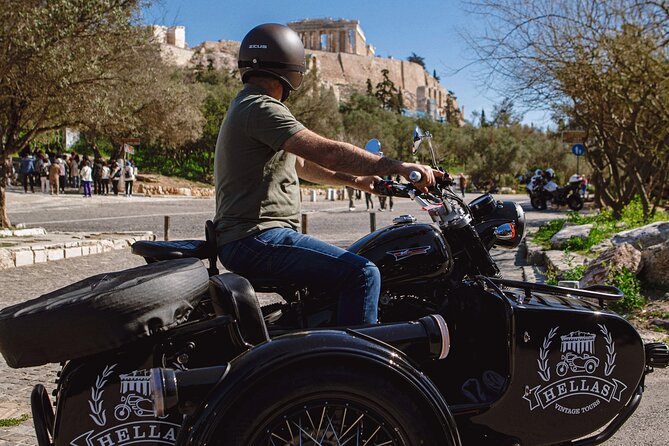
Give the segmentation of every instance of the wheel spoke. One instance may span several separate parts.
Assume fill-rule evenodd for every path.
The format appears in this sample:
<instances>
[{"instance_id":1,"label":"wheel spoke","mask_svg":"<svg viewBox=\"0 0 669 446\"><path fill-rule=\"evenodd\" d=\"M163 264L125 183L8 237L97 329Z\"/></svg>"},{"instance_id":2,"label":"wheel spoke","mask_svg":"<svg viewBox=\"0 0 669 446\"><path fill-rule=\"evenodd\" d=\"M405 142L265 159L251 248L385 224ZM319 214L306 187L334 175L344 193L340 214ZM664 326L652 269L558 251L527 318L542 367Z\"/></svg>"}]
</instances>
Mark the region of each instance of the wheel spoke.
<instances>
[{"instance_id":1,"label":"wheel spoke","mask_svg":"<svg viewBox=\"0 0 669 446\"><path fill-rule=\"evenodd\" d=\"M347 430L341 436L343 439L349 431L354 427L364 418L364 414L361 414Z\"/></svg>"},{"instance_id":2,"label":"wheel spoke","mask_svg":"<svg viewBox=\"0 0 669 446\"><path fill-rule=\"evenodd\" d=\"M362 405L349 400L317 400L301 404L277 413L266 429L268 437L265 444L279 446L407 446L406 440L402 440L399 430L400 426L395 426L388 418L380 417L378 412L370 406Z\"/></svg>"}]
</instances>

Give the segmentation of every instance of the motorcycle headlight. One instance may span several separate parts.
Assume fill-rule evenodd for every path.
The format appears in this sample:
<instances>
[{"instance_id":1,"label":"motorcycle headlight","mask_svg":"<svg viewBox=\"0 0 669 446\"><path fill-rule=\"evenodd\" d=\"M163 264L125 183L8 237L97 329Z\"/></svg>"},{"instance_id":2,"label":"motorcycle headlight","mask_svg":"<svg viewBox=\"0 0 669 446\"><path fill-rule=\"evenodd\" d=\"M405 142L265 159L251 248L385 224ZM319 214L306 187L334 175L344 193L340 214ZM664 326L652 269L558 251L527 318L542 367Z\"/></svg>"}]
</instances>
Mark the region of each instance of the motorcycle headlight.
<instances>
[{"instance_id":1,"label":"motorcycle headlight","mask_svg":"<svg viewBox=\"0 0 669 446\"><path fill-rule=\"evenodd\" d=\"M524 211L518 203L510 201L497 201L494 209L489 212L486 216L482 218L482 222L475 225L477 231L489 248L492 245L505 248L514 248L518 246L524 237L526 228ZM496 230L508 224L513 225L513 236L497 237L495 234ZM508 235L508 230L503 232Z\"/></svg>"}]
</instances>

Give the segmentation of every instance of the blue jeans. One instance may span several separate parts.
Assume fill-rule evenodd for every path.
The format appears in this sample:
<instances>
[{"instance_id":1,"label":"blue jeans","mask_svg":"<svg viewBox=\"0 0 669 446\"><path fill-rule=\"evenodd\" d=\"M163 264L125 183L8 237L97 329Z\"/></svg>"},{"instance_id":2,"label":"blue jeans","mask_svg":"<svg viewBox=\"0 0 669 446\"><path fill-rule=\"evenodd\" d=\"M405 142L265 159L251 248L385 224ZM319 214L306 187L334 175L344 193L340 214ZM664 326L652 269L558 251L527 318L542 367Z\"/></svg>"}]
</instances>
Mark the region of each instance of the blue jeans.
<instances>
[{"instance_id":1,"label":"blue jeans","mask_svg":"<svg viewBox=\"0 0 669 446\"><path fill-rule=\"evenodd\" d=\"M285 281L316 288L337 291L339 295L337 322L341 326L378 323L378 302L381 280L379 270L372 262L358 255L287 228L273 228L218 247L218 253L221 263L230 271L250 277L260 277L264 279Z\"/></svg>"}]
</instances>

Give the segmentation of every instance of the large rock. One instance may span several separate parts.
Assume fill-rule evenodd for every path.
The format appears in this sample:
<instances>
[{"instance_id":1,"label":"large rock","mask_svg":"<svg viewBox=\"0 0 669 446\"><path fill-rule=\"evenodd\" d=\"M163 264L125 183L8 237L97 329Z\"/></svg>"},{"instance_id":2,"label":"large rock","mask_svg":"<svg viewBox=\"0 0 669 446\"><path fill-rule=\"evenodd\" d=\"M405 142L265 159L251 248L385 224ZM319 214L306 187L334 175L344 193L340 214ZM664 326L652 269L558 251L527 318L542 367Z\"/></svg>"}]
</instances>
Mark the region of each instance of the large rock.
<instances>
[{"instance_id":1,"label":"large rock","mask_svg":"<svg viewBox=\"0 0 669 446\"><path fill-rule=\"evenodd\" d=\"M652 246L644 250L642 254L643 264L643 269L640 275L647 281L656 284L665 286L669 286L669 239L663 243Z\"/></svg>"},{"instance_id":2,"label":"large rock","mask_svg":"<svg viewBox=\"0 0 669 446\"><path fill-rule=\"evenodd\" d=\"M585 287L593 285L605 283L612 273L626 269L636 274L639 273L643 265L642 255L640 251L630 244L626 243L610 249L606 251L590 263L580 282L580 287Z\"/></svg>"},{"instance_id":3,"label":"large rock","mask_svg":"<svg viewBox=\"0 0 669 446\"><path fill-rule=\"evenodd\" d=\"M668 240L669 240L669 222L658 222L630 230L621 232L613 236L612 241L614 245L620 245L626 243L631 244L638 249L644 249L654 245L660 244Z\"/></svg>"},{"instance_id":4,"label":"large rock","mask_svg":"<svg viewBox=\"0 0 669 446\"><path fill-rule=\"evenodd\" d=\"M551 238L551 248L560 250L564 248L567 241L572 238L578 238L585 241L588 237L593 227L593 224L575 225L565 224L565 226Z\"/></svg>"}]
</instances>

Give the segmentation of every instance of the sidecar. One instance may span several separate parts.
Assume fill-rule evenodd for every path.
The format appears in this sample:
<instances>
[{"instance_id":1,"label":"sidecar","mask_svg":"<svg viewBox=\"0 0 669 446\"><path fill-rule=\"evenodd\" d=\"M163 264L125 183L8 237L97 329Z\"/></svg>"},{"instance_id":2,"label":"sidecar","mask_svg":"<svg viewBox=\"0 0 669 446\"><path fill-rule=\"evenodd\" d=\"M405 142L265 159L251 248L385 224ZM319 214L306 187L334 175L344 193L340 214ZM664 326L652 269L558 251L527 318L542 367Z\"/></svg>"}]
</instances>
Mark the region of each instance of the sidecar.
<instances>
[{"instance_id":1,"label":"sidecar","mask_svg":"<svg viewBox=\"0 0 669 446\"><path fill-rule=\"evenodd\" d=\"M211 276L196 257L156 262L127 271L100 275L0 312L0 350L10 366L21 367L62 361L55 388L55 413L44 385L35 386L30 400L39 445L190 444L258 445L262 444L489 445L599 444L609 438L634 411L640 402L646 373L669 362L669 351L664 344L644 345L634 328L602 304L619 296L616 289L580 290L480 277L448 296L439 311L414 321L345 328L286 330L267 324L250 281L230 273Z\"/></svg>"},{"instance_id":2,"label":"sidecar","mask_svg":"<svg viewBox=\"0 0 669 446\"><path fill-rule=\"evenodd\" d=\"M323 444L345 444L349 436L331 443L313 440L328 435L329 430L344 432L358 427L360 438L369 433L346 416L348 406L357 417L374 412L373 398L381 402L389 411L376 413L374 429L394 424L390 434L366 444L395 444L486 445L598 445L612 436L637 408L643 392L645 373L669 363L669 351L664 344L644 345L636 331L623 318L604 308L604 301L621 297L618 290L610 287L582 290L481 277L478 284L463 288L458 296L449 300L440 313L448 327L448 356L421 356L399 343L389 346L389 339L378 346L384 349L373 371L350 357L330 359L350 335L356 337L370 329L348 329L345 336L315 330L282 335L260 344L221 367L222 378L204 394L200 389L193 393L190 375L199 371L152 370L154 400L160 413L176 408L186 416L180 435L179 444L207 444L224 439L221 444L272 444ZM338 413L330 399L336 401L341 378L326 373L339 367L350 380L380 387L367 389L364 397L343 392L350 400L340 402ZM331 416L332 430L312 421L318 416ZM404 379L385 381L403 370ZM413 432L411 423L420 423L420 435ZM399 402L399 410L415 417L394 414ZM315 387L331 392L311 394Z\"/></svg>"}]
</instances>

